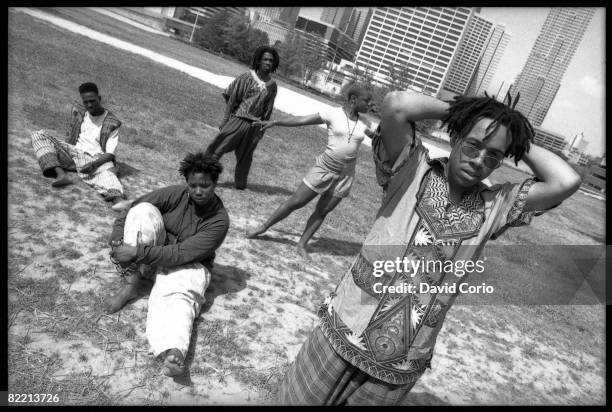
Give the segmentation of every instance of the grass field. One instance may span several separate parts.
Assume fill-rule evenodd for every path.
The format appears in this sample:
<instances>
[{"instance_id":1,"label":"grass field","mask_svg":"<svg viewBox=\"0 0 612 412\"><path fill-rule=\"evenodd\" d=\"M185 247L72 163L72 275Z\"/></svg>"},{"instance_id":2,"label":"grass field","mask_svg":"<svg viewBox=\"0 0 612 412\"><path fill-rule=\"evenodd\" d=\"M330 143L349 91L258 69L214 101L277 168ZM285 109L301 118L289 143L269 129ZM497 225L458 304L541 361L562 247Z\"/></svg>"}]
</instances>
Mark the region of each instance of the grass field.
<instances>
[{"instance_id":1,"label":"grass field","mask_svg":"<svg viewBox=\"0 0 612 412\"><path fill-rule=\"evenodd\" d=\"M160 364L148 355L144 333L147 295L111 317L101 312L101 301L121 286L108 257L106 243L115 214L83 182L63 190L53 190L41 175L29 143L30 132L45 127L62 136L68 120L68 105L77 95L76 88L82 81L95 81L101 88L103 102L123 120L119 160L137 170L121 180L131 198L163 186L183 182L175 169L186 152L204 149L214 136L223 109L220 90L177 71L74 34L13 10L9 12L8 64L9 260L9 390L14 393L58 393L63 404L270 404L282 376L316 322L315 310L349 266L373 221L382 192L376 184L369 148L361 151L353 193L331 214L312 243L313 264L295 257L294 248L313 204L295 213L258 241L244 240L244 231L259 222L292 193L314 158L325 146L325 131L319 128L277 129L268 132L256 151L248 191L230 189L235 161L231 154L226 157L218 191L231 217L231 227L224 245L219 249L206 304L195 325L187 361L188 373L173 380L160 374ZM415 386L408 399L411 404L603 404L605 399L605 322L603 305L478 306L461 304L461 297L450 311L436 347L432 367ZM604 203L578 193L557 208L535 219L531 226L509 231L485 249L487 255L506 245L603 245ZM191 63L190 58L216 65L206 69L233 76L245 68L175 41L126 28L89 20L91 28L107 25L109 33ZM501 256L515 265L500 266L512 283L519 265L539 265L542 275L559 271L553 256L541 261L541 250L524 248L525 256ZM524 173L504 167L491 176L493 181L521 181ZM84 20L98 13L63 10L54 12Z\"/></svg>"}]
</instances>

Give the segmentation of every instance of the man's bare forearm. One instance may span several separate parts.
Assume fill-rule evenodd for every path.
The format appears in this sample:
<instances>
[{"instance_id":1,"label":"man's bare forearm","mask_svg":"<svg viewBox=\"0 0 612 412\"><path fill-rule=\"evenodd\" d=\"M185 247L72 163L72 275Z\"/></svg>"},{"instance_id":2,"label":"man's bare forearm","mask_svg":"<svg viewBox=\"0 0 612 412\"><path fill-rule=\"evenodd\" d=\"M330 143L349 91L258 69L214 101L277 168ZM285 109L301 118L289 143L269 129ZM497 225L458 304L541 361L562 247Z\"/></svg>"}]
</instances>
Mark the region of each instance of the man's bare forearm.
<instances>
[{"instance_id":1,"label":"man's bare forearm","mask_svg":"<svg viewBox=\"0 0 612 412\"><path fill-rule=\"evenodd\" d=\"M116 158L115 157L114 154L110 153L105 153L101 155L91 163L96 168L107 162L112 161Z\"/></svg>"},{"instance_id":2,"label":"man's bare forearm","mask_svg":"<svg viewBox=\"0 0 612 412\"><path fill-rule=\"evenodd\" d=\"M529 192L525 209L528 210L542 210L547 209L558 204L575 192L579 187L581 183L581 179L577 172L565 161L555 154L539 146L532 144L528 153L525 153L522 159L531 169L539 181L533 185Z\"/></svg>"},{"instance_id":3,"label":"man's bare forearm","mask_svg":"<svg viewBox=\"0 0 612 412\"><path fill-rule=\"evenodd\" d=\"M294 127L309 125L320 124L324 121L321 119L319 114L312 114L314 115L298 116L292 116L272 121L275 126Z\"/></svg>"}]
</instances>

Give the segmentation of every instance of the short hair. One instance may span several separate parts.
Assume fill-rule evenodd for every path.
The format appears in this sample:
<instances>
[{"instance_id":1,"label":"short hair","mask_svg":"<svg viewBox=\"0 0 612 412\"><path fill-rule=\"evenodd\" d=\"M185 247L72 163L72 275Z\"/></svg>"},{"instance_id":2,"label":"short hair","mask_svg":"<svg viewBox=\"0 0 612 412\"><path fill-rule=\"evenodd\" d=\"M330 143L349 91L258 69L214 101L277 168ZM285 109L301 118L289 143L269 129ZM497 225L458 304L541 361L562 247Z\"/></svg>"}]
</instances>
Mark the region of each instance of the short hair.
<instances>
[{"instance_id":1,"label":"short hair","mask_svg":"<svg viewBox=\"0 0 612 412\"><path fill-rule=\"evenodd\" d=\"M267 46L261 46L256 49L253 55L251 67L253 70L257 70L260 61L264 53L268 52L268 53L272 54L273 58L273 62L271 70L272 73L275 72L278 67L280 60L278 52L273 47Z\"/></svg>"},{"instance_id":2,"label":"short hair","mask_svg":"<svg viewBox=\"0 0 612 412\"><path fill-rule=\"evenodd\" d=\"M372 87L364 83L354 81L349 83L343 87L342 93L347 101L353 96L358 96L364 93L372 93Z\"/></svg>"},{"instance_id":3,"label":"short hair","mask_svg":"<svg viewBox=\"0 0 612 412\"><path fill-rule=\"evenodd\" d=\"M534 142L534 130L528 119L524 115L514 108L520 95L517 95L513 106L511 95L507 95L508 103L507 105L486 94L484 97L476 97L456 96L449 103L448 115L443 120L442 127L446 126L449 133L451 146L465 137L478 121L484 118L494 119L486 131L486 138L494 134L501 124L508 129L508 133L511 138L511 143L505 153L505 157L514 158L515 164L523 157L524 153L529 152L530 144Z\"/></svg>"},{"instance_id":4,"label":"short hair","mask_svg":"<svg viewBox=\"0 0 612 412\"><path fill-rule=\"evenodd\" d=\"M86 93L89 92L93 92L97 94L99 94L98 88L97 85L91 82L88 82L81 84L78 89L80 94Z\"/></svg>"},{"instance_id":5,"label":"short hair","mask_svg":"<svg viewBox=\"0 0 612 412\"><path fill-rule=\"evenodd\" d=\"M209 174L214 183L216 184L219 176L222 172L223 168L217 157L213 155L200 152L192 153L187 154L180 164L179 173L187 179L192 173L202 173Z\"/></svg>"}]
</instances>

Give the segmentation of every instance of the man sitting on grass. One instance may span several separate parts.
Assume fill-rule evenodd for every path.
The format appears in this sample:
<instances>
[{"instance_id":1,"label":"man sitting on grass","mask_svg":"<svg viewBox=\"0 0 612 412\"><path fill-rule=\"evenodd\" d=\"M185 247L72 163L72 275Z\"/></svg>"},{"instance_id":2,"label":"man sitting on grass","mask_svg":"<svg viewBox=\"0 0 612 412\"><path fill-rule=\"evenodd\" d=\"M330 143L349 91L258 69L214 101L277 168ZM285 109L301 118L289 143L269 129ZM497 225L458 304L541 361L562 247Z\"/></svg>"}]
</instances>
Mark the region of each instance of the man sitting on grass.
<instances>
[{"instance_id":1,"label":"man sitting on grass","mask_svg":"<svg viewBox=\"0 0 612 412\"><path fill-rule=\"evenodd\" d=\"M118 144L119 128L122 124L115 115L102 106L98 88L94 83L82 83L78 89L84 106L74 105L72 109L70 126L67 135L67 142L59 141L46 130L39 130L31 135L32 145L39 163L43 176L56 178L50 185L57 188L74 184L65 171L76 171L81 179L96 190L106 201L115 203L114 209L120 209L125 198L122 186L116 174L115 153Z\"/></svg>"},{"instance_id":2,"label":"man sitting on grass","mask_svg":"<svg viewBox=\"0 0 612 412\"><path fill-rule=\"evenodd\" d=\"M164 374L171 376L181 374L184 369L184 361L190 341L193 322L205 300L204 295L209 283L216 249L222 244L229 227L229 217L220 198L214 192L222 166L214 157L200 153L187 155L180 165L179 172L186 180L186 185L176 185L156 190L135 200L131 208L115 221L110 241L112 247L111 259L118 264L125 276L126 285L106 303L107 313L113 313L121 309L126 303L137 298L141 276L146 270L147 265L154 269L155 280L148 303L146 334L154 356L164 355Z\"/></svg>"},{"instance_id":3,"label":"man sitting on grass","mask_svg":"<svg viewBox=\"0 0 612 412\"><path fill-rule=\"evenodd\" d=\"M458 271L418 268L414 271L387 269L381 273L374 271L378 264L408 260L441 262L476 261L488 240L508 227L528 224L535 212L552 208L575 192L580 184L580 177L564 160L543 148L530 144L535 134L527 119L512 107L488 97L457 97L450 104L427 96L408 92L392 92L386 96L382 105L380 126L373 138L372 146L378 181L385 192L374 223L357 258L319 311L320 322L303 345L279 389L279 404L384 405L403 404L409 391L430 365L437 336L447 313L459 293L432 291L431 286L457 285L466 281ZM427 150L416 135L414 122L426 119L442 119L449 129L452 149L448 158L430 159ZM489 186L481 182L502 164L504 157L523 159L536 176L517 184L507 183ZM382 286L400 286L400 292L385 290Z\"/></svg>"},{"instance_id":4,"label":"man sitting on grass","mask_svg":"<svg viewBox=\"0 0 612 412\"><path fill-rule=\"evenodd\" d=\"M269 119L272 113L277 90L276 82L272 79L270 74L275 72L279 64L279 57L276 49L266 46L261 46L254 53L250 71L239 76L230 83L223 93L226 104L224 119L219 127L220 131L207 148L205 153L214 155L219 159L226 153L234 150L237 162L235 168L235 188L241 190L246 188L249 173L253 158L253 154L264 133L259 126L255 126L253 122L261 120L265 121Z\"/></svg>"}]
</instances>

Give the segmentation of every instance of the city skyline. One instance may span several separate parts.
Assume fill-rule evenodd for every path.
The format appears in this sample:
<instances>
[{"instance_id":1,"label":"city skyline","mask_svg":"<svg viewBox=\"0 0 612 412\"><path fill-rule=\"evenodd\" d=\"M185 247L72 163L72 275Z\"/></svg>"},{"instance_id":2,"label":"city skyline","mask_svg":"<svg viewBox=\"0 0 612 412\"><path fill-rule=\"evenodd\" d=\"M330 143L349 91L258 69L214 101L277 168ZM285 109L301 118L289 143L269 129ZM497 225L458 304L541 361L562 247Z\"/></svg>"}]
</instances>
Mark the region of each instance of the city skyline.
<instances>
[{"instance_id":1,"label":"city skyline","mask_svg":"<svg viewBox=\"0 0 612 412\"><path fill-rule=\"evenodd\" d=\"M547 129L564 135L568 141L577 134L582 132L589 143L585 151L593 156L602 156L605 151L605 8L594 8L595 12L575 53L568 66L556 96L541 126ZM478 15L504 27L510 38L488 88L489 93L504 96L510 84L515 82L533 47L551 7L482 7Z\"/></svg>"},{"instance_id":2,"label":"city skyline","mask_svg":"<svg viewBox=\"0 0 612 412\"><path fill-rule=\"evenodd\" d=\"M575 53L594 12L593 8L552 8L549 12L526 62L516 80L512 85L510 93L514 100L520 92L521 97L516 106L530 121L535 126L540 126L546 117L559 89L566 70Z\"/></svg>"},{"instance_id":3,"label":"city skyline","mask_svg":"<svg viewBox=\"0 0 612 412\"><path fill-rule=\"evenodd\" d=\"M577 134L583 132L585 140L589 142L585 152L595 156L602 156L605 152L605 8L596 8L594 15L562 79L559 90L542 124L543 128L565 135L567 141ZM514 82L524 65L551 8L489 8L483 7L480 14L500 24L504 24L512 36L491 83L490 90L493 94L501 90L503 96L510 83Z\"/></svg>"},{"instance_id":4,"label":"city skyline","mask_svg":"<svg viewBox=\"0 0 612 412\"><path fill-rule=\"evenodd\" d=\"M462 7L443 7L439 8L423 7L410 8L381 7L375 8L355 62L358 67L372 71L375 80L389 84L389 77L393 66L404 71L404 75L417 90L430 95L437 95L441 90L455 57L462 44L462 37L474 12L474 8Z\"/></svg>"},{"instance_id":5,"label":"city skyline","mask_svg":"<svg viewBox=\"0 0 612 412\"><path fill-rule=\"evenodd\" d=\"M454 59L451 65L447 76L443 85L443 89L452 93L467 94L471 84L480 73L483 78L490 67L481 66L482 61L489 49L489 45L494 38L496 26L493 22L481 17L479 14L475 14L466 29L466 32ZM493 54L503 55L503 48L500 49L498 54L493 50Z\"/></svg>"}]
</instances>

